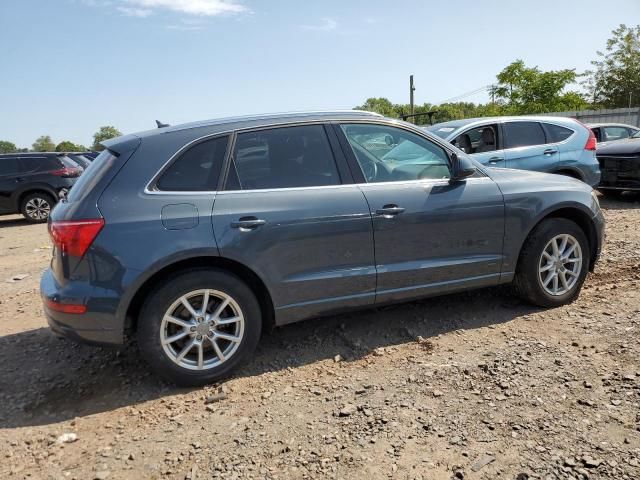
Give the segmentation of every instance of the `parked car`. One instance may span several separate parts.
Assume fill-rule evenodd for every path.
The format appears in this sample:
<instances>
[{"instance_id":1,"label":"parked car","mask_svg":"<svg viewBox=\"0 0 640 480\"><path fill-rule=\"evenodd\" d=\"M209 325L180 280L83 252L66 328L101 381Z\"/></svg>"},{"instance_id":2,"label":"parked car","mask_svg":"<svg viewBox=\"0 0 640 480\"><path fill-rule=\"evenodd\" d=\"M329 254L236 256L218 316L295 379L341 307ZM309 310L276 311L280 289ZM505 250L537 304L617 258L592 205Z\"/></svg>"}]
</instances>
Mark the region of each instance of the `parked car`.
<instances>
[{"instance_id":1,"label":"parked car","mask_svg":"<svg viewBox=\"0 0 640 480\"><path fill-rule=\"evenodd\" d=\"M484 165L529 170L566 175L576 178L592 186L598 185L600 178L599 166L595 156L596 140L592 131L582 124L570 118L542 116L544 117L502 117L467 119L441 123L425 128L430 132L435 134L455 145Z\"/></svg>"},{"instance_id":2,"label":"parked car","mask_svg":"<svg viewBox=\"0 0 640 480\"><path fill-rule=\"evenodd\" d=\"M134 335L151 369L179 385L198 385L222 379L252 355L263 328L335 313L470 289L513 283L522 297L536 305L552 308L575 300L588 272L593 269L602 246L604 221L594 190L582 182L564 176L485 167L449 143L408 123L362 112L327 112L232 118L161 128L103 142L106 148L52 213L49 227L54 246L51 264L40 282L45 312L52 331L82 342L117 345Z\"/></svg>"},{"instance_id":3,"label":"parked car","mask_svg":"<svg viewBox=\"0 0 640 480\"><path fill-rule=\"evenodd\" d=\"M597 156L602 174L601 182L598 188L602 193L609 195L619 195L625 191L640 191L640 132L637 132L630 138L610 143L598 149Z\"/></svg>"},{"instance_id":4,"label":"parked car","mask_svg":"<svg viewBox=\"0 0 640 480\"><path fill-rule=\"evenodd\" d=\"M615 141L631 137L640 131L640 128L631 125L616 123L596 123L586 125L593 131L598 143L597 146L599 148L612 141Z\"/></svg>"},{"instance_id":5,"label":"parked car","mask_svg":"<svg viewBox=\"0 0 640 480\"><path fill-rule=\"evenodd\" d=\"M68 157L83 168L83 170L88 168L93 160L93 159L86 155L85 152L70 152L66 153L67 157Z\"/></svg>"},{"instance_id":6,"label":"parked car","mask_svg":"<svg viewBox=\"0 0 640 480\"><path fill-rule=\"evenodd\" d=\"M83 170L75 163L63 154L57 153L15 153L13 154L0 154L0 215L21 213L30 222L35 223L46 222L53 206L57 203L60 193L70 189Z\"/></svg>"}]
</instances>

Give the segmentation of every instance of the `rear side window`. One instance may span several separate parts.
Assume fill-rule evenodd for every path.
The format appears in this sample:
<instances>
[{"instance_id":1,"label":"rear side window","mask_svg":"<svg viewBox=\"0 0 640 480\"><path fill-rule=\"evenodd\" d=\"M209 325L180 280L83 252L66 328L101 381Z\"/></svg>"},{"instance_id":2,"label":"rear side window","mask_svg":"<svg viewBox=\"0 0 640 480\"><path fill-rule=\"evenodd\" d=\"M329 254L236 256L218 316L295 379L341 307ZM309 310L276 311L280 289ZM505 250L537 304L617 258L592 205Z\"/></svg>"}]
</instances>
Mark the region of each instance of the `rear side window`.
<instances>
[{"instance_id":1,"label":"rear side window","mask_svg":"<svg viewBox=\"0 0 640 480\"><path fill-rule=\"evenodd\" d=\"M319 125L302 126L278 128L238 134L234 162L240 187L242 190L336 185L341 183L332 151L323 126Z\"/></svg>"},{"instance_id":2,"label":"rear side window","mask_svg":"<svg viewBox=\"0 0 640 480\"><path fill-rule=\"evenodd\" d=\"M42 163L43 158L24 157L20 159L21 166L20 170L25 173L29 172L33 172L39 169Z\"/></svg>"},{"instance_id":3,"label":"rear side window","mask_svg":"<svg viewBox=\"0 0 640 480\"><path fill-rule=\"evenodd\" d=\"M547 143L556 143L564 141L572 135L574 131L568 128L552 124L544 123L543 125L545 129L547 137Z\"/></svg>"},{"instance_id":4,"label":"rear side window","mask_svg":"<svg viewBox=\"0 0 640 480\"><path fill-rule=\"evenodd\" d=\"M504 124L505 132L505 148L514 148L538 145L542 145L546 143L544 132L541 126L538 122L507 122Z\"/></svg>"},{"instance_id":5,"label":"rear side window","mask_svg":"<svg viewBox=\"0 0 640 480\"><path fill-rule=\"evenodd\" d=\"M0 175L7 175L14 174L19 172L19 168L18 159L13 157L8 157L10 158L4 157L6 158L0 158Z\"/></svg>"},{"instance_id":6,"label":"rear side window","mask_svg":"<svg viewBox=\"0 0 640 480\"><path fill-rule=\"evenodd\" d=\"M156 184L157 189L164 191L213 191L217 189L220 173L227 149L228 136L210 139L199 143L190 148L166 169Z\"/></svg>"},{"instance_id":7,"label":"rear side window","mask_svg":"<svg viewBox=\"0 0 640 480\"><path fill-rule=\"evenodd\" d=\"M624 127L605 127L604 129L605 139L602 141L612 141L621 139L629 137L630 133L628 129Z\"/></svg>"}]
</instances>

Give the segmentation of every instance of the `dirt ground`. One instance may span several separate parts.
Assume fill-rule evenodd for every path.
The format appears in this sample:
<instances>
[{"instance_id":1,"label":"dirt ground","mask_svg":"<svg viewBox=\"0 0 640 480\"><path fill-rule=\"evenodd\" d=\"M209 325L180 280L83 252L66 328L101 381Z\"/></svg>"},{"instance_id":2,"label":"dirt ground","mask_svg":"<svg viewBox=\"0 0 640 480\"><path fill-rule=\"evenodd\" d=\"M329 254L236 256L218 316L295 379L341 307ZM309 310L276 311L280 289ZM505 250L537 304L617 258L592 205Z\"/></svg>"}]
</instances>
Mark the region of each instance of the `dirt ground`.
<instances>
[{"instance_id":1,"label":"dirt ground","mask_svg":"<svg viewBox=\"0 0 640 480\"><path fill-rule=\"evenodd\" d=\"M538 310L511 297L508 288L489 289L291 325L265 334L253 362L224 384L200 389L176 389L150 375L134 349L122 352L75 345L54 337L46 327L37 286L51 254L45 225L28 225L17 217L0 218L0 479L75 479L336 478L347 479L640 479L640 196L619 201L602 200L608 222L607 241L601 261L575 304L553 310Z\"/></svg>"}]
</instances>

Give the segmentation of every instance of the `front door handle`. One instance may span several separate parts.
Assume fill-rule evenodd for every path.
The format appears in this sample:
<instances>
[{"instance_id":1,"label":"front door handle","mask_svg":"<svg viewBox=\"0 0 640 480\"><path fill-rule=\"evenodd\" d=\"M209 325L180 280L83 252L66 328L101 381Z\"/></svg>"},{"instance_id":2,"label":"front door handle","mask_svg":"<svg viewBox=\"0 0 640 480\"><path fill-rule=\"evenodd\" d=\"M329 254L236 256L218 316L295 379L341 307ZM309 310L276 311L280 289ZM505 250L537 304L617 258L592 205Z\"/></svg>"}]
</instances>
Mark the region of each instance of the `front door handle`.
<instances>
[{"instance_id":1,"label":"front door handle","mask_svg":"<svg viewBox=\"0 0 640 480\"><path fill-rule=\"evenodd\" d=\"M239 229L243 231L253 230L267 223L266 221L255 217L244 217L236 221L231 222L231 227Z\"/></svg>"},{"instance_id":2,"label":"front door handle","mask_svg":"<svg viewBox=\"0 0 640 480\"><path fill-rule=\"evenodd\" d=\"M551 155L557 153L558 151L554 149L548 149L543 152L546 155Z\"/></svg>"},{"instance_id":3,"label":"front door handle","mask_svg":"<svg viewBox=\"0 0 640 480\"><path fill-rule=\"evenodd\" d=\"M489 163L493 165L497 164L498 162L503 160L503 158L501 157L492 157L489 159Z\"/></svg>"},{"instance_id":4,"label":"front door handle","mask_svg":"<svg viewBox=\"0 0 640 480\"><path fill-rule=\"evenodd\" d=\"M398 206L394 204L388 204L390 205L385 205L381 208L376 210L376 214L384 217L385 218L391 218L405 211L405 208Z\"/></svg>"},{"instance_id":5,"label":"front door handle","mask_svg":"<svg viewBox=\"0 0 640 480\"><path fill-rule=\"evenodd\" d=\"M15 180L16 183L21 183L25 181L26 179L23 177L16 177Z\"/></svg>"}]
</instances>

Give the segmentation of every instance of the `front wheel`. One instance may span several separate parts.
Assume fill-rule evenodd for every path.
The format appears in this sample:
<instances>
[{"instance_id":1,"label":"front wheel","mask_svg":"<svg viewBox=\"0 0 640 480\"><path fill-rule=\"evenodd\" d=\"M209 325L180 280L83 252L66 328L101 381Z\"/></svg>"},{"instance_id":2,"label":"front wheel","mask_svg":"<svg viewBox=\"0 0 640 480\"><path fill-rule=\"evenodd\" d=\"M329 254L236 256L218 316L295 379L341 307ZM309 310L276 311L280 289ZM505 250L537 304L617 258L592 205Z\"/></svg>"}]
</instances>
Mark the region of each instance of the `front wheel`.
<instances>
[{"instance_id":1,"label":"front wheel","mask_svg":"<svg viewBox=\"0 0 640 480\"><path fill-rule=\"evenodd\" d=\"M234 275L220 270L210 269L189 271L172 277L162 284L147 298L140 315L137 331L137 339L141 352L151 367L157 374L178 385L185 386L198 386L214 382L227 376L253 353L260 337L262 321L259 304L250 288Z\"/></svg>"},{"instance_id":2,"label":"front wheel","mask_svg":"<svg viewBox=\"0 0 640 480\"><path fill-rule=\"evenodd\" d=\"M554 307L568 304L577 298L588 273L590 257L589 252L589 244L585 234L579 226L570 220L559 218L546 219L536 227L526 240L520 255L514 283L518 292L522 298L536 305L544 307Z\"/></svg>"}]
</instances>

